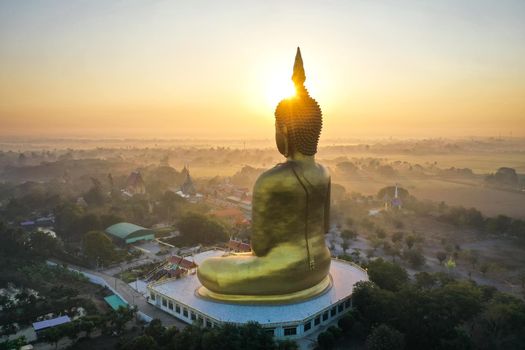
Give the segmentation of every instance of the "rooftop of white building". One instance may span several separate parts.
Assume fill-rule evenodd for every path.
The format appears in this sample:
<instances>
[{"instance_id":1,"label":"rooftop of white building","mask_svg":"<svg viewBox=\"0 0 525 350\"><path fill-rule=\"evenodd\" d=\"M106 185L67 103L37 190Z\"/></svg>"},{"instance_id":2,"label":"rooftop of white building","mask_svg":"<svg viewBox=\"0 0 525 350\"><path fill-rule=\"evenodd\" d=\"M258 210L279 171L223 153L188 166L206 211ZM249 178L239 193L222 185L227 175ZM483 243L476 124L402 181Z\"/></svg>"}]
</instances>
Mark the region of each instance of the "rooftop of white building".
<instances>
[{"instance_id":1,"label":"rooftop of white building","mask_svg":"<svg viewBox=\"0 0 525 350\"><path fill-rule=\"evenodd\" d=\"M255 321L261 324L285 323L302 321L322 310L329 308L338 302L347 298L351 295L355 283L364 280L369 280L366 271L357 266L342 260L332 259L330 273L333 283L332 287L323 294L306 301L282 305L250 305L219 302L204 299L196 295L196 291L201 285L195 273L180 279L168 281L150 286L154 291L179 303L185 305L218 321L236 323L245 323L249 321ZM216 250L204 252L204 256L195 255L195 259L199 261L198 264L207 257L223 255L224 251Z\"/></svg>"}]
</instances>

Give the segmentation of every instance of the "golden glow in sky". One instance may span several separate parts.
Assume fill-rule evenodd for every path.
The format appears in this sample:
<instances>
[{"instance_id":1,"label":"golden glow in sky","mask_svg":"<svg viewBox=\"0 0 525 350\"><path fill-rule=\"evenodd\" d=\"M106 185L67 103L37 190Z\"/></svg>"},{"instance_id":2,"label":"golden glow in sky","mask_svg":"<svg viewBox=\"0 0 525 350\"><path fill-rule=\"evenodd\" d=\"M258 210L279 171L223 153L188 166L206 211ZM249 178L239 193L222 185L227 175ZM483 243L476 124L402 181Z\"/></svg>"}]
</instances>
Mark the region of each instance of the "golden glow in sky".
<instances>
[{"instance_id":1,"label":"golden glow in sky","mask_svg":"<svg viewBox=\"0 0 525 350\"><path fill-rule=\"evenodd\" d=\"M265 78L265 82L264 82L268 106L274 109L282 99L291 97L295 95L295 89L293 83L290 79L286 79L287 75L281 74L275 70L271 70Z\"/></svg>"},{"instance_id":2,"label":"golden glow in sky","mask_svg":"<svg viewBox=\"0 0 525 350\"><path fill-rule=\"evenodd\" d=\"M525 2L516 0L372 1L357 0L324 2L304 1L206 1L184 2L160 1L61 1L49 3L13 0L0 2L0 137L12 135L76 137L215 137L272 138L275 108L279 100L293 93L291 77L296 47L301 46L306 74L305 86L320 105L324 114L323 138L394 136L487 136L504 135L525 136Z\"/></svg>"}]
</instances>

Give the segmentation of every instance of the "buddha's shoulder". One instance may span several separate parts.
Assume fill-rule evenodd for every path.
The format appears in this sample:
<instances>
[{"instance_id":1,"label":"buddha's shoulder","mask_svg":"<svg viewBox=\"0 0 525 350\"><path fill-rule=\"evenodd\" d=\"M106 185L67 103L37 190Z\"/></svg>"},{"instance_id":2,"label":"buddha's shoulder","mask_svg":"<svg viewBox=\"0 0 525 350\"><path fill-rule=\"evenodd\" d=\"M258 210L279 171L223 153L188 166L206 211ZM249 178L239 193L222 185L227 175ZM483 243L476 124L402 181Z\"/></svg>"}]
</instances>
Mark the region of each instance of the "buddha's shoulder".
<instances>
[{"instance_id":1,"label":"buddha's shoulder","mask_svg":"<svg viewBox=\"0 0 525 350\"><path fill-rule=\"evenodd\" d=\"M316 168L320 175L324 177L329 178L330 176L329 170L321 164L317 163L315 163Z\"/></svg>"},{"instance_id":2,"label":"buddha's shoulder","mask_svg":"<svg viewBox=\"0 0 525 350\"><path fill-rule=\"evenodd\" d=\"M272 168L262 173L257 179L254 186L254 191L257 191L259 189L263 189L267 190L271 188L275 189L276 188L289 187L287 186L293 185L293 181L295 178L291 165L287 162L278 164Z\"/></svg>"},{"instance_id":3,"label":"buddha's shoulder","mask_svg":"<svg viewBox=\"0 0 525 350\"><path fill-rule=\"evenodd\" d=\"M289 178L294 178L293 166L289 161L284 163L280 163L264 172L257 178L256 184L263 185L263 184L274 183L278 179L285 180Z\"/></svg>"},{"instance_id":4,"label":"buddha's shoulder","mask_svg":"<svg viewBox=\"0 0 525 350\"><path fill-rule=\"evenodd\" d=\"M274 167L266 171L260 175L255 184L255 188L279 187L298 186L296 175L294 169L295 165L291 162L287 162L278 164ZM316 163L315 162L315 166L308 170L315 172L318 178L328 178L329 176L328 170L320 164Z\"/></svg>"}]
</instances>

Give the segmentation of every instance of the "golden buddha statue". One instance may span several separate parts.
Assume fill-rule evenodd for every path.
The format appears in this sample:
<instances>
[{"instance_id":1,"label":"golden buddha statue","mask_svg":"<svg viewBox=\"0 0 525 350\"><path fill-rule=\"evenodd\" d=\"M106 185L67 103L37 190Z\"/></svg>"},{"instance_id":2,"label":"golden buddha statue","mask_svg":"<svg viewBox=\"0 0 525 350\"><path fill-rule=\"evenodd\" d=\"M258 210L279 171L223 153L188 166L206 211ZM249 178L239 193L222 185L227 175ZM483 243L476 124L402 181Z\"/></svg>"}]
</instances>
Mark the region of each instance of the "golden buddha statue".
<instances>
[{"instance_id":1,"label":"golden buddha statue","mask_svg":"<svg viewBox=\"0 0 525 350\"><path fill-rule=\"evenodd\" d=\"M305 75L301 53L298 47L292 77L296 90L296 96L281 101L276 108L276 142L279 152L286 157L286 161L263 173L257 180L253 190L252 234L251 238L252 252L206 259L198 268L198 277L203 286L197 291L200 296L223 301L255 303L260 302L283 302L301 300L320 294L331 286L329 271L331 256L325 245L324 236L329 226L330 190L330 177L326 169L314 160L322 124L322 113L316 101L310 97L304 85Z\"/></svg>"}]
</instances>

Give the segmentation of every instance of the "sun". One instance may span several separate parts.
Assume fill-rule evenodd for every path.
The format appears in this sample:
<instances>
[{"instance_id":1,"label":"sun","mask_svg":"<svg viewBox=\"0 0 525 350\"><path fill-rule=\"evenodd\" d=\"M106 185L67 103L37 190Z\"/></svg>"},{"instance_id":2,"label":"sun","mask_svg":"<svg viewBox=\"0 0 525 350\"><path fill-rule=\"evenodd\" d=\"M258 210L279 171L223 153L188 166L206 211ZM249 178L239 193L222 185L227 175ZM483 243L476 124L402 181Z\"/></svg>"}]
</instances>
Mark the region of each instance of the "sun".
<instances>
[{"instance_id":1,"label":"sun","mask_svg":"<svg viewBox=\"0 0 525 350\"><path fill-rule=\"evenodd\" d=\"M280 101L284 99L294 97L296 92L294 85L290 78L290 74L284 74L281 72L274 74L270 74L265 77L265 91L267 103L272 107L270 108L275 108Z\"/></svg>"}]
</instances>

